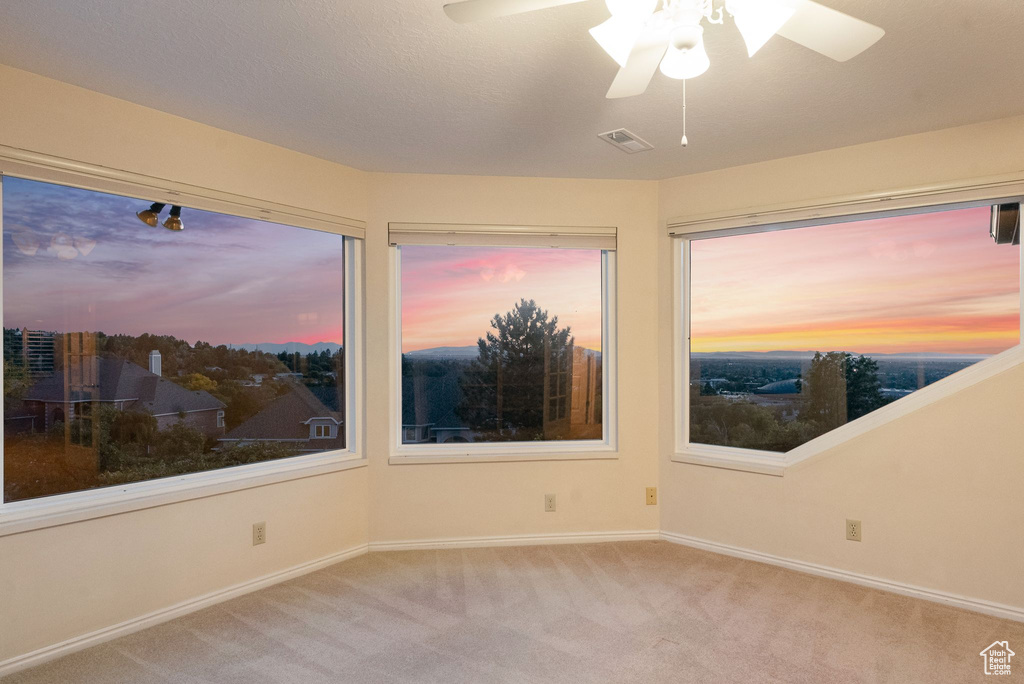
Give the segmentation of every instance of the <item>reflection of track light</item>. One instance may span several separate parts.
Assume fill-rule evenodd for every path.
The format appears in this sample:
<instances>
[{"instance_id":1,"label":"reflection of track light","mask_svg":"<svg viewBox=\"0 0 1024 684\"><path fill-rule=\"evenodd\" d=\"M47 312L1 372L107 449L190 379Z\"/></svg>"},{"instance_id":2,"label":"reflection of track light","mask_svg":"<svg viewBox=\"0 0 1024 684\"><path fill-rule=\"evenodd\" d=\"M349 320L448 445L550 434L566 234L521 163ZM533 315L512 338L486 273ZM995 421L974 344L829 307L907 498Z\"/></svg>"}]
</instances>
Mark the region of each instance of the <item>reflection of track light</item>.
<instances>
[{"instance_id":1,"label":"reflection of track light","mask_svg":"<svg viewBox=\"0 0 1024 684\"><path fill-rule=\"evenodd\" d=\"M26 229L12 234L12 238L15 244L21 253L27 256L34 256L40 247L40 243L36 236L30 231Z\"/></svg>"},{"instance_id":2,"label":"reflection of track light","mask_svg":"<svg viewBox=\"0 0 1024 684\"><path fill-rule=\"evenodd\" d=\"M149 209L137 212L137 217L143 222L152 227L156 227L158 222L158 215L166 205L163 203L153 203Z\"/></svg>"},{"instance_id":3,"label":"reflection of track light","mask_svg":"<svg viewBox=\"0 0 1024 684\"><path fill-rule=\"evenodd\" d=\"M180 217L181 211L181 206L174 205L171 209L168 217L163 224L165 228L174 231L179 231L183 230L183 224Z\"/></svg>"}]
</instances>

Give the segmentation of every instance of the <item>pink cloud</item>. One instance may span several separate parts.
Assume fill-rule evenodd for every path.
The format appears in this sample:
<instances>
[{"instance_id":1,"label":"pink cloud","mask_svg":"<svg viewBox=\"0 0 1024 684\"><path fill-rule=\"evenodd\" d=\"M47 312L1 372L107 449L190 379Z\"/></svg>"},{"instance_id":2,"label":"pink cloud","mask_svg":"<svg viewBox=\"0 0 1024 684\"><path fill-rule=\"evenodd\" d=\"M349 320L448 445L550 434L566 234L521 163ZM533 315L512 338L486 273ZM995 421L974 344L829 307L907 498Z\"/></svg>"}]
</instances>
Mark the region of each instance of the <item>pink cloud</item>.
<instances>
[{"instance_id":1,"label":"pink cloud","mask_svg":"<svg viewBox=\"0 0 1024 684\"><path fill-rule=\"evenodd\" d=\"M692 294L691 325L695 346L702 336L718 340L715 344L741 346L745 349L809 348L810 342L801 343L800 330L835 331L815 343L850 349L852 330L876 332L857 336L861 351L882 351L862 345L884 345L888 351L921 351L924 344L946 351L996 352L1014 344L1019 335L1020 249L994 245L988 235L988 208L980 208L899 217L696 241L692 244ZM976 333L973 341L949 326L958 320Z\"/></svg>"},{"instance_id":2,"label":"pink cloud","mask_svg":"<svg viewBox=\"0 0 1024 684\"><path fill-rule=\"evenodd\" d=\"M598 251L501 248L438 247L403 247L402 252L402 351L444 346L469 346L487 333L494 315L507 313L521 298L532 299L559 319L560 326L568 325L578 344L595 349L601 347L601 259Z\"/></svg>"}]
</instances>

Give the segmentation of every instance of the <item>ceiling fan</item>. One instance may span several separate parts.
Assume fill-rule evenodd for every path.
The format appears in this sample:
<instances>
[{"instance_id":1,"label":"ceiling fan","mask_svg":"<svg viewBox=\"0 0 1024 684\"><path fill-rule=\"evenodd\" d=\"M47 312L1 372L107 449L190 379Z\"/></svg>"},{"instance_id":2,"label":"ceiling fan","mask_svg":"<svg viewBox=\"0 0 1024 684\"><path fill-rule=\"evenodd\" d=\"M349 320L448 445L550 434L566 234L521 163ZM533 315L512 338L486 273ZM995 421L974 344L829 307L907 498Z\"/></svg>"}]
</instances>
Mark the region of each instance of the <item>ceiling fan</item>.
<instances>
[{"instance_id":1,"label":"ceiling fan","mask_svg":"<svg viewBox=\"0 0 1024 684\"><path fill-rule=\"evenodd\" d=\"M701 75L711 65L703 43L704 21L711 25L724 24L726 14L731 16L742 36L751 57L776 33L837 61L846 61L870 47L884 35L883 29L810 0L605 0L612 17L589 31L594 39L621 66L607 94L607 98L623 98L643 94L658 67L669 78L686 80ZM444 5L444 11L454 22L463 23L524 13L588 0L464 0Z\"/></svg>"}]
</instances>

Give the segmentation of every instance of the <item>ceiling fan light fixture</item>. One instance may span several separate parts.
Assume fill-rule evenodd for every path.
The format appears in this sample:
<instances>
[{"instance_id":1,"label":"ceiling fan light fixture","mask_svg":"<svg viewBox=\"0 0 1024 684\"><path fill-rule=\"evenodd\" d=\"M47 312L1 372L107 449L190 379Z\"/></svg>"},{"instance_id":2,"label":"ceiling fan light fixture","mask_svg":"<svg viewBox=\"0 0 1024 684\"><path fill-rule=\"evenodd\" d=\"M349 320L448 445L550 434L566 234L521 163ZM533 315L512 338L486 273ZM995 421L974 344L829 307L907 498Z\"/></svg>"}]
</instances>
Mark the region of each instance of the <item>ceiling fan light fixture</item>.
<instances>
[{"instance_id":1,"label":"ceiling fan light fixture","mask_svg":"<svg viewBox=\"0 0 1024 684\"><path fill-rule=\"evenodd\" d=\"M695 27L683 27L674 32L667 51L660 65L660 71L667 77L679 80L691 79L701 75L710 67L710 60L705 49L702 37L704 28L699 25Z\"/></svg>"},{"instance_id":2,"label":"ceiling fan light fixture","mask_svg":"<svg viewBox=\"0 0 1024 684\"><path fill-rule=\"evenodd\" d=\"M737 27L748 49L748 57L751 57L794 16L795 9L783 3L770 0L728 0L726 7L728 11L733 17Z\"/></svg>"},{"instance_id":3,"label":"ceiling fan light fixture","mask_svg":"<svg viewBox=\"0 0 1024 684\"><path fill-rule=\"evenodd\" d=\"M636 19L614 15L603 23L590 29L590 34L602 49L621 67L625 67L632 50L643 30L644 24L643 19Z\"/></svg>"}]
</instances>

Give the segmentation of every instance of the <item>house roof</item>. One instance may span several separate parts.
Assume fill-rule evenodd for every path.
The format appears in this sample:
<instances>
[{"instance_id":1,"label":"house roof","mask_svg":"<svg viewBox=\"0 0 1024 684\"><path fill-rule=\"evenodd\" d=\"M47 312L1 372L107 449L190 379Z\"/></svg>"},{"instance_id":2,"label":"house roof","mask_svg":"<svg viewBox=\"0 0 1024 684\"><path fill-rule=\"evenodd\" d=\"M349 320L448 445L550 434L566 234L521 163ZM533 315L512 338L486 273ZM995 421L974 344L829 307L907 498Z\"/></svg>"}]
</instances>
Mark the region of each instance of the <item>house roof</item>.
<instances>
[{"instance_id":1,"label":"house roof","mask_svg":"<svg viewBox=\"0 0 1024 684\"><path fill-rule=\"evenodd\" d=\"M332 410L302 384L292 384L289 393L275 399L262 410L226 434L222 439L227 440L309 440L311 431L307 421L316 418L331 418L340 424L345 421L342 412ZM343 430L338 430L338 438L327 440L316 440L317 444L323 443L324 449L341 448L344 442Z\"/></svg>"},{"instance_id":2,"label":"house roof","mask_svg":"<svg viewBox=\"0 0 1024 684\"><path fill-rule=\"evenodd\" d=\"M85 389L73 389L65 397L65 381L63 372L59 372L38 382L28 390L24 400L57 403L96 400L105 402L122 401L134 401L132 408L158 415L182 412L223 409L226 405L205 391L192 391L154 374L125 359L97 358L98 395Z\"/></svg>"}]
</instances>

